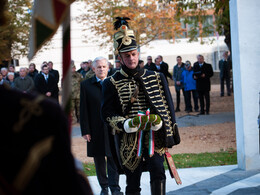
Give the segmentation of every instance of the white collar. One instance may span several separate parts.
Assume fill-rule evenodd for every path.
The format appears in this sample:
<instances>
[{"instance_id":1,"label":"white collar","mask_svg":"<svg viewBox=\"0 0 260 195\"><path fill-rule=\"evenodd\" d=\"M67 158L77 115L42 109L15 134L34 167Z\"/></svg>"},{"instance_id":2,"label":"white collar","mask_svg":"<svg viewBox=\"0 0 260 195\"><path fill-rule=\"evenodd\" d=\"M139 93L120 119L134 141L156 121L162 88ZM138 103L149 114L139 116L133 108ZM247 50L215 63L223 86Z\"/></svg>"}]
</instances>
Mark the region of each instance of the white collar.
<instances>
[{"instance_id":1,"label":"white collar","mask_svg":"<svg viewBox=\"0 0 260 195\"><path fill-rule=\"evenodd\" d=\"M96 76L97 83L98 82L104 81L107 77L106 77L102 80Z\"/></svg>"}]
</instances>

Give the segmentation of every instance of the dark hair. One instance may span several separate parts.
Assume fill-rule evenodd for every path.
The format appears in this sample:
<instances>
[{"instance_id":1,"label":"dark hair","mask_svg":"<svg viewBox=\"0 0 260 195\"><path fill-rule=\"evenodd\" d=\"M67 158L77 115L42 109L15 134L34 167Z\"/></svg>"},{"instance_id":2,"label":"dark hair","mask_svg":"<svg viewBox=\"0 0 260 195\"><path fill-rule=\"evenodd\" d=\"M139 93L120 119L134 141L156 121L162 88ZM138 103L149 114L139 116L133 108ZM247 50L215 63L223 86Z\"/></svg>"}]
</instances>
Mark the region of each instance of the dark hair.
<instances>
[{"instance_id":1,"label":"dark hair","mask_svg":"<svg viewBox=\"0 0 260 195\"><path fill-rule=\"evenodd\" d=\"M35 70L36 66L34 63L31 63L30 62L29 67L32 66L33 66Z\"/></svg>"},{"instance_id":2,"label":"dark hair","mask_svg":"<svg viewBox=\"0 0 260 195\"><path fill-rule=\"evenodd\" d=\"M180 56L175 57L178 58L182 59L182 57Z\"/></svg>"},{"instance_id":3,"label":"dark hair","mask_svg":"<svg viewBox=\"0 0 260 195\"><path fill-rule=\"evenodd\" d=\"M138 64L140 65L140 64L144 62L143 60L139 60Z\"/></svg>"},{"instance_id":4,"label":"dark hair","mask_svg":"<svg viewBox=\"0 0 260 195\"><path fill-rule=\"evenodd\" d=\"M45 63L41 68L43 71L43 68L47 67L48 69L48 67Z\"/></svg>"}]
</instances>

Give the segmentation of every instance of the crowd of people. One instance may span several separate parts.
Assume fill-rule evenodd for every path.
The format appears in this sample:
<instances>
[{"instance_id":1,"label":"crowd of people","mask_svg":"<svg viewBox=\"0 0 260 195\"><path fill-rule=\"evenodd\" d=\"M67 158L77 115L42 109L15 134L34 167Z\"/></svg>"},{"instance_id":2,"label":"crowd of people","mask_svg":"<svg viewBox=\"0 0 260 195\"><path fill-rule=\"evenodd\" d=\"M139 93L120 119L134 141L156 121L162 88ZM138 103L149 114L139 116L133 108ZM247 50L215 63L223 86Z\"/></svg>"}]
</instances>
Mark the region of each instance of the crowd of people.
<instances>
[{"instance_id":1,"label":"crowd of people","mask_svg":"<svg viewBox=\"0 0 260 195\"><path fill-rule=\"evenodd\" d=\"M213 72L211 64L205 63L203 55L197 55L197 61L192 65L190 61L183 62L181 56L177 56L176 60L177 62L172 71L173 75L169 72L169 67L167 63L163 61L163 57L159 54L153 62L152 56L147 56L147 61L145 65L143 60L139 60L139 67L142 69L146 69L152 71L161 72L165 77L174 81L176 96L175 112L180 112L181 94L182 93L184 98L185 110L187 113L195 111L201 114L209 114L210 108L210 79L213 75ZM12 88L17 89L26 93L36 91L49 97L51 97L59 101L59 89L58 85L59 81L59 72L53 68L53 64L50 60L48 63L46 61L42 63L41 71L37 71L35 63L31 63L28 68L22 67L17 73L15 70L15 66L11 65L7 68L5 67L1 68L0 75L0 84L4 83L8 84ZM76 71L76 67L73 63L72 70L72 107L73 123L79 122L80 116L79 112L80 90L80 84L83 80L91 78L95 73L92 66L92 60L84 61L80 64L80 68ZM223 54L223 58L219 62L221 91L220 96L224 97L224 82L226 82L227 95L231 96L230 77L231 79L230 71L232 68L231 61L226 50ZM113 75L116 71L120 69L122 65L118 59L115 60L115 65L108 61L109 68L107 77ZM191 102L193 98L193 107ZM200 101L200 110L199 107L199 103Z\"/></svg>"},{"instance_id":2,"label":"crowd of people","mask_svg":"<svg viewBox=\"0 0 260 195\"><path fill-rule=\"evenodd\" d=\"M57 70L53 69L53 64L50 60L47 64L47 62L43 62L41 67L41 71L40 72L36 69L36 65L33 63L30 64L28 68L21 67L17 73L15 70L15 66L11 65L7 68L5 67L1 68L0 79L0 83L5 83L9 85L10 85L10 87L23 92L24 93L30 93L35 92L35 91L48 97L51 97L57 101L59 101L59 89L58 85L59 81L59 73Z\"/></svg>"},{"instance_id":3,"label":"crowd of people","mask_svg":"<svg viewBox=\"0 0 260 195\"><path fill-rule=\"evenodd\" d=\"M177 62L173 69L173 76L169 72L168 64L163 61L163 57L160 55L156 58L154 64L151 56L147 56L147 62L143 68L148 70L160 72L167 78L172 79L174 82L176 94L176 99L175 112L180 112L181 92L182 92L184 98L185 110L188 113L195 111L202 115L205 114L209 114L210 108L210 94L211 84L210 79L213 75L212 65L204 61L204 56L199 54L197 57L197 61L192 65L190 61L188 60L184 63L181 56L177 56L176 60ZM223 58L219 62L221 94L220 95L222 98L224 95L224 81L226 81L227 95L230 96L231 94L230 80L231 76L230 70L232 69L232 64L229 56L227 50L223 54ZM193 105L192 107L191 100L191 96L193 99ZM199 109L198 99L200 103L200 107Z\"/></svg>"}]
</instances>

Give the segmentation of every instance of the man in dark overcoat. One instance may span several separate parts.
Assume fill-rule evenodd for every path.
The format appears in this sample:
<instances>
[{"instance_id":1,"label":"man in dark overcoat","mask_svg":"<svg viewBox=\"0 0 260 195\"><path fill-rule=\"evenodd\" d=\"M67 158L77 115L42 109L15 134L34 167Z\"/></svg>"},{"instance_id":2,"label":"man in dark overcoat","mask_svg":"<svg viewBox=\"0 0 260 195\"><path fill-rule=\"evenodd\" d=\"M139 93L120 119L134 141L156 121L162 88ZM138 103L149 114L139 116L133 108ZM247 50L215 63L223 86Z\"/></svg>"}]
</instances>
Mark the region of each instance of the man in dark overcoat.
<instances>
[{"instance_id":1,"label":"man in dark overcoat","mask_svg":"<svg viewBox=\"0 0 260 195\"><path fill-rule=\"evenodd\" d=\"M52 74L53 75L55 79L55 84L56 82L54 92L52 97L55 98L59 103L59 89L58 85L59 81L59 74L58 70L53 69L53 62L51 61L49 61L47 65L48 65L49 70L49 74Z\"/></svg>"},{"instance_id":2,"label":"man in dark overcoat","mask_svg":"<svg viewBox=\"0 0 260 195\"><path fill-rule=\"evenodd\" d=\"M167 77L172 80L173 80L172 76L169 72L169 65L165 62L163 61L163 57L160 55L158 55L156 59L157 60L159 61L160 65L160 69L159 71L163 73L166 79L167 83L168 83Z\"/></svg>"},{"instance_id":3,"label":"man in dark overcoat","mask_svg":"<svg viewBox=\"0 0 260 195\"><path fill-rule=\"evenodd\" d=\"M121 194L119 184L118 186L119 179L119 175L110 152L110 149L108 139L108 131L107 127L101 119L100 114L101 101L102 93L102 84L103 80L107 77L108 71L108 63L106 59L102 57L97 57L93 63L93 70L96 74L94 76L88 79L81 82L80 91L80 122L81 130L83 138L87 141L87 155L90 157L94 157L94 161L96 169L97 178L102 189L100 194L108 194L108 187L109 187L113 195ZM106 172L106 166L107 164L108 178ZM105 156L107 156L107 162L106 164Z\"/></svg>"},{"instance_id":4,"label":"man in dark overcoat","mask_svg":"<svg viewBox=\"0 0 260 195\"><path fill-rule=\"evenodd\" d=\"M49 70L47 64L43 65L41 69L42 71L36 76L35 81L35 87L38 92L48 97L51 97L57 100L56 97L56 81L53 75L51 74L49 74Z\"/></svg>"},{"instance_id":5,"label":"man in dark overcoat","mask_svg":"<svg viewBox=\"0 0 260 195\"><path fill-rule=\"evenodd\" d=\"M204 61L204 57L202 55L198 55L197 58L198 61L194 63L194 72L193 77L196 81L196 85L199 96L200 102L200 113L198 114L205 114L204 102L204 98L205 98L206 106L206 114L209 114L210 106L210 92L211 86L210 79L213 75L213 70L211 64L209 64Z\"/></svg>"},{"instance_id":6,"label":"man in dark overcoat","mask_svg":"<svg viewBox=\"0 0 260 195\"><path fill-rule=\"evenodd\" d=\"M219 62L220 78L221 88L221 92L220 96L223 97L224 95L224 83L226 80L227 95L229 96L231 95L230 82L230 75L231 77L230 71L232 67L231 62L230 58L229 60L228 52L226 50L223 54L223 60L222 58Z\"/></svg>"}]
</instances>

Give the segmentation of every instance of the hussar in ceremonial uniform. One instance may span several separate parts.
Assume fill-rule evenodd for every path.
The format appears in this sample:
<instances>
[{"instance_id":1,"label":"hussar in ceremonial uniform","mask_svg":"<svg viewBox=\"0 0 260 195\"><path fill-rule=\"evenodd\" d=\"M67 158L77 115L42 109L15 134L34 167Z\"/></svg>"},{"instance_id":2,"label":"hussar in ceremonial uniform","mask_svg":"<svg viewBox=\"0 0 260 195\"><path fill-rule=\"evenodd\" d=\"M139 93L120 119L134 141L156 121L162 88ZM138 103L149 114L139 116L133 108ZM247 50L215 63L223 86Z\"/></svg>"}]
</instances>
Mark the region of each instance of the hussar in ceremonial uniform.
<instances>
[{"instance_id":1,"label":"hussar in ceremonial uniform","mask_svg":"<svg viewBox=\"0 0 260 195\"><path fill-rule=\"evenodd\" d=\"M129 18L122 18L116 17L117 21L114 24L116 30L120 30L114 34L114 39L115 55L120 56L118 57L123 67L113 75L104 81L102 91L103 96L102 107L102 115L103 119L111 128L114 135L115 148L119 163L122 167L127 178L126 194L140 194L140 179L145 159L146 168L150 173L151 193L156 195L161 194L165 194L165 182L166 178L163 164L165 151L168 148L180 143L180 139L176 123L173 103L166 79L161 73L142 69L138 66L139 56L138 48L135 40L134 31L129 29L128 22Z\"/></svg>"}]
</instances>

